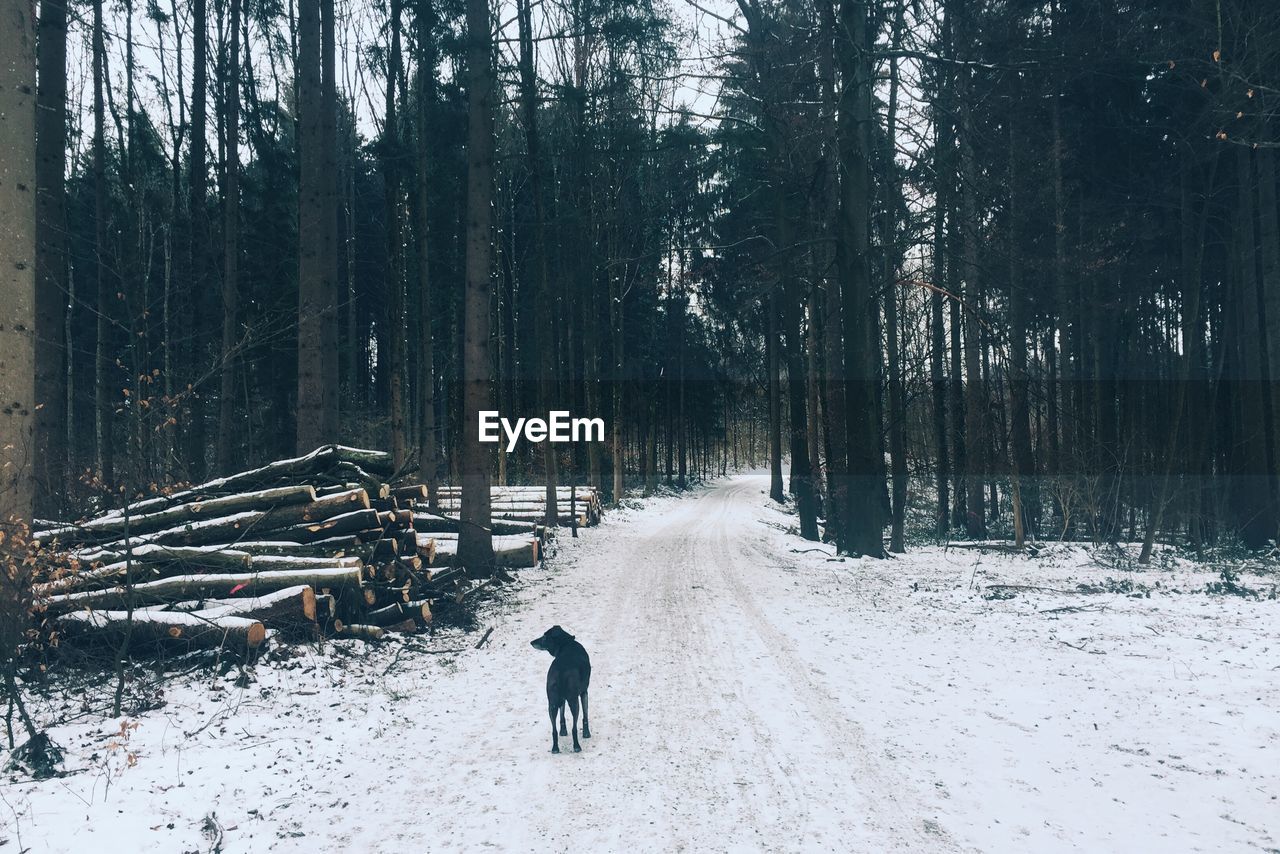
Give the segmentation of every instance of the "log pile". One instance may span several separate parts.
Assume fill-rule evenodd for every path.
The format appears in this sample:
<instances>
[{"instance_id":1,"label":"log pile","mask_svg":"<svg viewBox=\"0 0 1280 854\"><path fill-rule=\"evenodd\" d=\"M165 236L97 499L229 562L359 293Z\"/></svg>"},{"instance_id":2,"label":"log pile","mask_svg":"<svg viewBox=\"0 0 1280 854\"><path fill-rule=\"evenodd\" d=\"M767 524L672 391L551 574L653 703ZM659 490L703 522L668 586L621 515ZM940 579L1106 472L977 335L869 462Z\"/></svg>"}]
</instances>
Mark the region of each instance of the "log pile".
<instances>
[{"instance_id":1,"label":"log pile","mask_svg":"<svg viewBox=\"0 0 1280 854\"><path fill-rule=\"evenodd\" d=\"M491 488L491 515L493 519L518 522L544 522L546 518L546 489L540 486L503 486ZM580 527L594 526L602 519L603 509L598 491L591 487L562 487L557 490L557 512L559 525L568 526L576 523ZM439 492L439 505L442 512L456 514L461 507L461 492L459 487L442 487Z\"/></svg>"},{"instance_id":2,"label":"log pile","mask_svg":"<svg viewBox=\"0 0 1280 854\"><path fill-rule=\"evenodd\" d=\"M460 496L456 489L442 487L437 508L428 511L425 486L413 483L390 484L394 477L390 454L328 444L309 454L142 500L76 524L48 524L33 534L50 567L33 590L37 615L55 635L113 642L256 650L270 637L306 639L329 635L377 640L388 631L418 631L431 621L431 603L448 597L458 602L490 568L469 572L457 562ZM493 489L495 565L502 570L537 566L545 543L545 497L539 488L501 487ZM593 525L600 519L600 502L593 489L579 488L571 501L566 488L557 509L562 524Z\"/></svg>"}]
</instances>

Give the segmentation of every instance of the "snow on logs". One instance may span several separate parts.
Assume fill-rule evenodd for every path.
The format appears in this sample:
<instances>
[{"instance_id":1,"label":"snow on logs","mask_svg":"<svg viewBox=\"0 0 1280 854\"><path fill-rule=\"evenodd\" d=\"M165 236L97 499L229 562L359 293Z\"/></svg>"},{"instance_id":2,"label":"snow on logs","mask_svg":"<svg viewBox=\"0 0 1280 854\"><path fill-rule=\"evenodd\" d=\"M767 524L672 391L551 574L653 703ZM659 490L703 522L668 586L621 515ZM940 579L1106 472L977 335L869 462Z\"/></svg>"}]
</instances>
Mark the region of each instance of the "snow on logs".
<instances>
[{"instance_id":1,"label":"snow on logs","mask_svg":"<svg viewBox=\"0 0 1280 854\"><path fill-rule=\"evenodd\" d=\"M387 483L394 473L390 454L329 444L307 454L138 501L76 524L41 522L32 537L44 550L43 572L32 590L37 618L69 640L139 646L218 647L246 652L258 649L270 636L309 639L325 632L376 641L390 631L416 631L431 620L433 600L460 601L489 570L457 566L460 491L442 486L435 508L428 508L427 488L418 482ZM545 490L541 487L493 487L492 497L495 570L537 566L547 536ZM601 519L602 507L595 489L563 487L557 493L557 520L562 524L593 525Z\"/></svg>"}]
</instances>

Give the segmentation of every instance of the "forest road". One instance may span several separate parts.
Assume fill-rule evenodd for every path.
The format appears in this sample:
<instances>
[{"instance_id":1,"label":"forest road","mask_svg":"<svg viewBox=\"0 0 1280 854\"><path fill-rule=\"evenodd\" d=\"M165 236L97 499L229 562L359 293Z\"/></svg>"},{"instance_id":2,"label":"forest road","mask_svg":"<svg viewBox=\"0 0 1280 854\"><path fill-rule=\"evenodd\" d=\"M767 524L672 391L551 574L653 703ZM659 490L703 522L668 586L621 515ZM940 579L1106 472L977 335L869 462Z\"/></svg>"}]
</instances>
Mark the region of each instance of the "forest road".
<instances>
[{"instance_id":1,"label":"forest road","mask_svg":"<svg viewBox=\"0 0 1280 854\"><path fill-rule=\"evenodd\" d=\"M450 760L448 769L429 761L417 781L396 774L394 799L427 804L422 821L433 849L604 852L608 851L945 851L957 849L910 784L895 776L892 762L824 685L822 620L810 625L809 634L781 627L770 618L772 603L785 594L787 556L770 549L771 533L759 518L760 477L741 476L716 483L633 525L622 521L584 532L551 579L530 585L496 630L489 655L469 654L462 670L433 684L433 707L447 695L448 751L427 754ZM552 756L543 689L548 657L527 645L551 624L560 624L587 647L593 662L590 702L592 736L576 755L561 738L563 754Z\"/></svg>"}]
</instances>

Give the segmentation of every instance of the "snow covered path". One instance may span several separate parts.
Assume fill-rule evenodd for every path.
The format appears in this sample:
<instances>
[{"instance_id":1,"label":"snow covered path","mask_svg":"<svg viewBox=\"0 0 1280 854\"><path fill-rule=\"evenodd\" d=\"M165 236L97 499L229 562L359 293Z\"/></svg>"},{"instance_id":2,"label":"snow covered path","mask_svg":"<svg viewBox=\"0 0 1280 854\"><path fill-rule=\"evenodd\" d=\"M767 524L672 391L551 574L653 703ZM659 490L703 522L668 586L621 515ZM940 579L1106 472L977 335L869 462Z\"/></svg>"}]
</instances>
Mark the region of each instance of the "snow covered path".
<instances>
[{"instance_id":1,"label":"snow covered path","mask_svg":"<svg viewBox=\"0 0 1280 854\"><path fill-rule=\"evenodd\" d=\"M787 559L768 550L755 519L760 480L744 477L720 485L639 524L621 525L575 552L573 561L531 607L501 628L507 643L486 661L483 696L466 698L480 681L467 680L456 701L489 711L461 719L462 757L475 788L440 791L447 802L429 810L459 846L561 851L679 850L708 851L734 847L829 850L937 850L948 846L945 835L928 822L913 786L897 778L890 761L869 751L865 733L821 683L822 643L782 631L767 615L778 595L777 563ZM527 643L556 622L585 644L593 660L591 703L593 735L580 755L549 755L549 724L539 703L547 656L530 661Z\"/></svg>"},{"instance_id":2,"label":"snow covered path","mask_svg":"<svg viewBox=\"0 0 1280 854\"><path fill-rule=\"evenodd\" d=\"M447 632L374 647L350 641L261 667L247 689L206 675L166 685L164 706L121 723L90 714L53 730L75 773L60 780L0 784L0 846L15 840L15 851L315 851L746 851L1207 851L1280 849L1280 669L1280 603L1203 594L1215 572L1174 563L1148 572L1116 572L1079 547L1052 547L1037 559L933 546L892 561L843 561L787 532L795 520L767 502L767 478L743 476L615 514L574 542L565 534L549 570L527 570L506 601L481 616L494 630L489 645L473 650L478 635ZM554 623L575 634L592 655L591 737L580 752L551 755L543 685L549 658L528 643ZM1004 601L979 595L991 583L1036 586ZM1111 582L1108 592L1079 596L1075 584ZM1260 589L1277 582L1273 576L1241 578Z\"/></svg>"}]
</instances>

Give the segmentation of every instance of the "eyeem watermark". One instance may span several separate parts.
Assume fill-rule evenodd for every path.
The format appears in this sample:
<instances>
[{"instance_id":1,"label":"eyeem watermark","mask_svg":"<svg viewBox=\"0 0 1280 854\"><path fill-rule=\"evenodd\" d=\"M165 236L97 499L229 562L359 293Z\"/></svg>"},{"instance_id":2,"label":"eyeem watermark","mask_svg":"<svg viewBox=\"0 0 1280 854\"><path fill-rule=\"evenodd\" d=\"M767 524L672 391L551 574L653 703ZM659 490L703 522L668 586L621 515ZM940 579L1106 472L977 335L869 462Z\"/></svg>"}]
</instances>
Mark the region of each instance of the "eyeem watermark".
<instances>
[{"instance_id":1,"label":"eyeem watermark","mask_svg":"<svg viewBox=\"0 0 1280 854\"><path fill-rule=\"evenodd\" d=\"M533 443L548 441L556 443L604 441L605 427L603 418L573 418L567 410L550 410L548 419L536 418L519 418L513 423L495 410L483 410L478 413L478 440L483 443L499 443L505 433L507 453L513 451L520 438Z\"/></svg>"}]
</instances>

